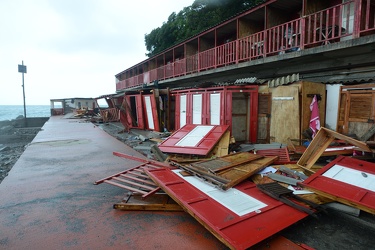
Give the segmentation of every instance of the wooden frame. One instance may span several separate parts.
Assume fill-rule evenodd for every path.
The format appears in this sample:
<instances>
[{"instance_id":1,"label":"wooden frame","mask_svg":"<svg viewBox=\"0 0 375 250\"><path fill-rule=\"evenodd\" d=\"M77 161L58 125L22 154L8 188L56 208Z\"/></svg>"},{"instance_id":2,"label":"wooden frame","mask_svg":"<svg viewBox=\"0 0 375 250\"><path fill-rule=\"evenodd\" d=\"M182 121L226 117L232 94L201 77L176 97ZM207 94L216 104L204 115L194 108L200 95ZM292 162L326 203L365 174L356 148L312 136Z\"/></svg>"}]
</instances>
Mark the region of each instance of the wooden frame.
<instances>
[{"instance_id":1,"label":"wooden frame","mask_svg":"<svg viewBox=\"0 0 375 250\"><path fill-rule=\"evenodd\" d=\"M279 158L277 156L269 157L264 157L260 155L256 155L248 152L239 152L241 153L230 154L226 156L204 161L202 161L190 164L190 171L199 171L200 175L204 175L201 171L207 172L207 174L211 173L228 181L217 186L224 190L226 190L236 185L250 177L263 169L271 164Z\"/></svg>"},{"instance_id":2,"label":"wooden frame","mask_svg":"<svg viewBox=\"0 0 375 250\"><path fill-rule=\"evenodd\" d=\"M128 193L123 202L114 204L113 207L115 209L127 211L135 211L133 210L140 211L184 211L181 206L180 206L172 199L168 195L164 193L158 194L154 194L145 200L142 196L130 193Z\"/></svg>"},{"instance_id":3,"label":"wooden frame","mask_svg":"<svg viewBox=\"0 0 375 250\"><path fill-rule=\"evenodd\" d=\"M340 156L323 168L318 171L300 184L312 191L318 194L331 199L357 208L370 213L375 214L375 187L374 183L375 175L375 164L348 157Z\"/></svg>"},{"instance_id":4,"label":"wooden frame","mask_svg":"<svg viewBox=\"0 0 375 250\"><path fill-rule=\"evenodd\" d=\"M298 166L311 173L315 173L311 168L315 163L322 155L327 148L335 139L339 139L357 147L361 150L367 152L373 152L366 143L359 141L326 128L322 127L312 141L297 163Z\"/></svg>"}]
</instances>

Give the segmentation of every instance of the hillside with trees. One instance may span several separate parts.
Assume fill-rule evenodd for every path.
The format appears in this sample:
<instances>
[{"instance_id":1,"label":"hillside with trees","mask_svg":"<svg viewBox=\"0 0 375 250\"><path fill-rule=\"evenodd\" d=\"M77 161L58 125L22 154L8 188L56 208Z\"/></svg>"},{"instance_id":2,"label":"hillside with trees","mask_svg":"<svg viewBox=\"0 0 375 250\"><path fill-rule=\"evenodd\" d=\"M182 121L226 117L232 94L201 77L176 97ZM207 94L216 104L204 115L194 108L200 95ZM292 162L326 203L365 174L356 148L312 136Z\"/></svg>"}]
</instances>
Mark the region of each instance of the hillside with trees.
<instances>
[{"instance_id":1,"label":"hillside with trees","mask_svg":"<svg viewBox=\"0 0 375 250\"><path fill-rule=\"evenodd\" d=\"M162 26L154 29L148 34L145 34L145 43L147 51L146 56L151 57L165 50L170 47L187 39L188 38L198 34L203 31L224 21L232 16L249 9L260 3L264 2L264 0L195 0L191 6L185 7L178 13L173 12L168 18L167 22L164 22Z\"/></svg>"}]
</instances>

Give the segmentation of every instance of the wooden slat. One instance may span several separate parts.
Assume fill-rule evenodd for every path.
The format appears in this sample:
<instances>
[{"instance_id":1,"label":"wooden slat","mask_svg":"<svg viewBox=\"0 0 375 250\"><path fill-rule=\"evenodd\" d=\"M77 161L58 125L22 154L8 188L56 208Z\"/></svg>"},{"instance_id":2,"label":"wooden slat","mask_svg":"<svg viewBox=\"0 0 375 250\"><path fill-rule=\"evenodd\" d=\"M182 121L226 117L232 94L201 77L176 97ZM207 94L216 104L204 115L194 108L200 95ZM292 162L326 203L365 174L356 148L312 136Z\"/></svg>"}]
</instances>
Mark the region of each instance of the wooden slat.
<instances>
[{"instance_id":1,"label":"wooden slat","mask_svg":"<svg viewBox=\"0 0 375 250\"><path fill-rule=\"evenodd\" d=\"M115 180L125 183L129 184L133 186L141 188L147 190L152 190L157 186L155 185L154 187L146 186L148 185L143 185L139 183L132 181L127 180L123 178L115 177L111 179Z\"/></svg>"},{"instance_id":2,"label":"wooden slat","mask_svg":"<svg viewBox=\"0 0 375 250\"><path fill-rule=\"evenodd\" d=\"M289 155L288 148L284 147L286 148L276 149L271 149L257 150L256 153L257 154L264 156L270 157L274 156L278 156L278 160L273 163L278 164L286 164L291 163Z\"/></svg>"},{"instance_id":3,"label":"wooden slat","mask_svg":"<svg viewBox=\"0 0 375 250\"><path fill-rule=\"evenodd\" d=\"M227 166L231 167L221 166L219 170L212 171L210 168L214 166L215 160L210 161L214 164L208 164L207 165L208 161L204 161L202 165L198 162L194 164L200 167L189 166L185 166L185 171L187 167L191 171L197 173L197 177L201 178L207 181L211 182L221 189L226 190L234 186L273 163L278 158L277 156L271 157L266 157L255 155L251 153L247 152L241 152L234 154L225 156L217 159L218 160L223 159L228 162ZM225 181L220 181L223 179Z\"/></svg>"},{"instance_id":4,"label":"wooden slat","mask_svg":"<svg viewBox=\"0 0 375 250\"><path fill-rule=\"evenodd\" d=\"M278 157L274 156L275 157L264 157L239 166L237 166L234 168L225 170L219 173L219 175L225 178L230 180L230 182L224 185L222 189L226 190L238 184L243 181L270 165L275 161L276 161Z\"/></svg>"},{"instance_id":5,"label":"wooden slat","mask_svg":"<svg viewBox=\"0 0 375 250\"><path fill-rule=\"evenodd\" d=\"M105 183L113 185L133 192L142 194L143 199L144 198L148 197L161 190L144 172L145 169L158 169L164 167L171 167L170 165L150 160L148 160L117 152L113 152L114 155L124 158L130 159L136 161L143 163L133 168L129 169L123 171L99 180L94 183L95 184Z\"/></svg>"},{"instance_id":6,"label":"wooden slat","mask_svg":"<svg viewBox=\"0 0 375 250\"><path fill-rule=\"evenodd\" d=\"M134 192L143 194L147 194L147 192L141 190L136 188L134 188L130 186L119 184L119 183L108 180L107 180L103 182L119 187L129 190Z\"/></svg>"},{"instance_id":7,"label":"wooden slat","mask_svg":"<svg viewBox=\"0 0 375 250\"><path fill-rule=\"evenodd\" d=\"M147 179L142 179L136 178L129 174L125 175L121 175L122 177L130 179L136 181L147 184L154 186L155 186L155 183L151 181L150 180L148 176L147 175Z\"/></svg>"},{"instance_id":8,"label":"wooden slat","mask_svg":"<svg viewBox=\"0 0 375 250\"><path fill-rule=\"evenodd\" d=\"M218 158L214 159L212 159L191 164L192 166L207 170L209 169L209 170L214 172L218 172L244 164L263 157L264 156L248 153L234 153L236 154L232 154Z\"/></svg>"}]
</instances>

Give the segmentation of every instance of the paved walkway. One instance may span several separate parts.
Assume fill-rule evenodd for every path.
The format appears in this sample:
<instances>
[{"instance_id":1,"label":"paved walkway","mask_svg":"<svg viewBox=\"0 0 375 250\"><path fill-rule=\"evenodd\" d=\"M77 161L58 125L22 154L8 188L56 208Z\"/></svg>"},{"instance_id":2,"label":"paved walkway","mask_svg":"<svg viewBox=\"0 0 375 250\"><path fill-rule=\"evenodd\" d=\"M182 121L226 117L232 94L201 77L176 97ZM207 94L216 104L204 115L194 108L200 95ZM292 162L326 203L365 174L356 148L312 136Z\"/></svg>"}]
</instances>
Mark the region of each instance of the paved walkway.
<instances>
[{"instance_id":1,"label":"paved walkway","mask_svg":"<svg viewBox=\"0 0 375 250\"><path fill-rule=\"evenodd\" d=\"M121 152L141 157L139 153L115 139L91 123L55 116L45 123L43 129L35 138L0 185L0 249L162 249L225 249L222 244L188 214L183 212L133 212L120 211L112 209L113 204L121 201L126 191L120 188L105 184L95 186L92 182L107 176L138 165L138 162L123 159L112 155L113 151Z\"/></svg>"}]
</instances>

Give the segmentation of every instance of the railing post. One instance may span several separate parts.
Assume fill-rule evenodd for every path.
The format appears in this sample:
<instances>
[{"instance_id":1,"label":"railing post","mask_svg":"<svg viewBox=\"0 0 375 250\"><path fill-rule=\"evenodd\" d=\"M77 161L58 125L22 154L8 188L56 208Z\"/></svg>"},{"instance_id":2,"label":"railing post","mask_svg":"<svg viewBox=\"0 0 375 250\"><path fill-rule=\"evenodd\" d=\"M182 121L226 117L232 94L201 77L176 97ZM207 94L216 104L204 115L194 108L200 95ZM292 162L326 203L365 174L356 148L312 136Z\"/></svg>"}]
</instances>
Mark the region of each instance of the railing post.
<instances>
[{"instance_id":1,"label":"railing post","mask_svg":"<svg viewBox=\"0 0 375 250\"><path fill-rule=\"evenodd\" d=\"M355 14L353 26L353 32L352 36L353 38L357 38L360 37L360 30L362 11L362 1L364 0L356 0L355 3L354 12Z\"/></svg>"},{"instance_id":2,"label":"railing post","mask_svg":"<svg viewBox=\"0 0 375 250\"><path fill-rule=\"evenodd\" d=\"M305 32L306 34L305 29L306 31L305 27L305 23L306 17L302 17L301 19L300 17L300 25L299 29L300 35L300 48L301 50L304 49L305 45Z\"/></svg>"},{"instance_id":3,"label":"railing post","mask_svg":"<svg viewBox=\"0 0 375 250\"><path fill-rule=\"evenodd\" d=\"M235 54L234 52L235 58L235 64L238 64L239 60L239 41L240 40L236 39L235 48Z\"/></svg>"}]
</instances>

